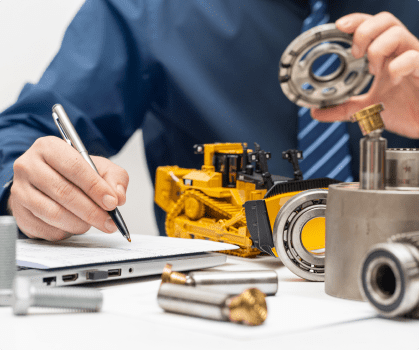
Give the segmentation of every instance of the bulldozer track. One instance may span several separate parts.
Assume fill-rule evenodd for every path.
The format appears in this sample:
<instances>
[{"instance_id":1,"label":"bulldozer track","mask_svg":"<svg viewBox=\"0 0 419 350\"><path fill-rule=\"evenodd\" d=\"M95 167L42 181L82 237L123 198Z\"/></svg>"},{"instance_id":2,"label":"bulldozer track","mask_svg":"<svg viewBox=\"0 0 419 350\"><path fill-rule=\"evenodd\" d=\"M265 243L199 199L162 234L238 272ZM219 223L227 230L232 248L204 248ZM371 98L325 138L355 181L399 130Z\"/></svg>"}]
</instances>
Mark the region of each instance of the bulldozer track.
<instances>
[{"instance_id":1,"label":"bulldozer track","mask_svg":"<svg viewBox=\"0 0 419 350\"><path fill-rule=\"evenodd\" d=\"M179 199L174 205L171 210L167 212L165 226L167 235L173 237L179 237L179 235L175 233L175 220L181 214L184 209L186 200L189 198L194 198L219 215L228 220L241 212L241 209L231 204L210 197L198 190L194 189L191 189L184 192ZM260 252L258 249L241 245L240 248L236 250L223 251L223 253L239 256L257 256ZM234 226L246 226L246 219L244 215L241 219L234 223ZM195 238L202 238L216 241L210 237L206 237L201 235L197 235L193 232L190 233L193 235L198 237Z\"/></svg>"}]
</instances>

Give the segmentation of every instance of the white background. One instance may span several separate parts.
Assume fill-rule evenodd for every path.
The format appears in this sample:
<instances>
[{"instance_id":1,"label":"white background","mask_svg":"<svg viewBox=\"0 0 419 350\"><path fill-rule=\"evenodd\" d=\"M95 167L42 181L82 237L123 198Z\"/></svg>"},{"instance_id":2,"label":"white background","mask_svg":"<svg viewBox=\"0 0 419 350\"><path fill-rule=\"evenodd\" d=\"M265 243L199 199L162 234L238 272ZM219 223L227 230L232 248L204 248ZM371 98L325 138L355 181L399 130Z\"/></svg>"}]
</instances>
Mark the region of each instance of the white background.
<instances>
[{"instance_id":1,"label":"white background","mask_svg":"<svg viewBox=\"0 0 419 350\"><path fill-rule=\"evenodd\" d=\"M63 1L51 0L0 0L0 112L15 102L24 84L28 82L36 83L58 50L66 28L85 0L67 0ZM142 226L140 231L145 234L158 235L157 228L154 220L153 201L153 187L147 169L143 148L141 131L137 131L118 155L112 158L114 162L127 170L130 176L130 182L127 194L127 203L119 208L129 229Z\"/></svg>"}]
</instances>

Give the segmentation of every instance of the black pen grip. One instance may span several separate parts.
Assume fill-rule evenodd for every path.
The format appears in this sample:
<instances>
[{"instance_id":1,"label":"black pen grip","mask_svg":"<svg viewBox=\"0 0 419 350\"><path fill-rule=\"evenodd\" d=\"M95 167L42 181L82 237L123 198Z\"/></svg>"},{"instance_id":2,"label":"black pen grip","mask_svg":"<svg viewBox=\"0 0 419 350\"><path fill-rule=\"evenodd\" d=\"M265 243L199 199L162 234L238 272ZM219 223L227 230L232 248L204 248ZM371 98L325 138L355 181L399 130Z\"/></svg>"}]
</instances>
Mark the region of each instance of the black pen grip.
<instances>
[{"instance_id":1,"label":"black pen grip","mask_svg":"<svg viewBox=\"0 0 419 350\"><path fill-rule=\"evenodd\" d=\"M115 208L114 210L108 212L118 229L121 233L123 235L127 238L130 238L127 227L123 219L121 214L118 209L119 208Z\"/></svg>"}]
</instances>

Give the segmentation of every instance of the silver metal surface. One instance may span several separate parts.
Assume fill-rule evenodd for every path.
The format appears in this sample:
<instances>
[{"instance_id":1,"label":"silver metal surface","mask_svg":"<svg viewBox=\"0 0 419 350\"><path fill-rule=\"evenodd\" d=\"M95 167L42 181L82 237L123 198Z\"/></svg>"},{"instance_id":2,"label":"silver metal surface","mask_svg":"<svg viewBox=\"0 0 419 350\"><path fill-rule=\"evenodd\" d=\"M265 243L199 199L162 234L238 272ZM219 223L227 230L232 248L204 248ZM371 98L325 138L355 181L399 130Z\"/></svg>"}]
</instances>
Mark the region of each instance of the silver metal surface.
<instances>
[{"instance_id":1,"label":"silver metal surface","mask_svg":"<svg viewBox=\"0 0 419 350\"><path fill-rule=\"evenodd\" d=\"M363 260L360 276L360 287L363 297L381 314L387 317L403 316L405 315L418 317L419 308L419 233L400 235L403 236L413 236L416 242L402 239L399 243L396 238L393 242L377 244L370 249Z\"/></svg>"},{"instance_id":2,"label":"silver metal surface","mask_svg":"<svg viewBox=\"0 0 419 350\"><path fill-rule=\"evenodd\" d=\"M385 173L387 140L381 136L383 129L378 129L363 137L360 141L360 169L359 174L360 182L359 189L385 190Z\"/></svg>"},{"instance_id":3,"label":"silver metal surface","mask_svg":"<svg viewBox=\"0 0 419 350\"><path fill-rule=\"evenodd\" d=\"M255 271L214 271L192 272L187 276L186 285L198 287L229 294L240 294L245 290L251 288L258 288L259 290L267 295L275 295L278 289L278 277L276 272L272 270L259 270Z\"/></svg>"},{"instance_id":4,"label":"silver metal surface","mask_svg":"<svg viewBox=\"0 0 419 350\"><path fill-rule=\"evenodd\" d=\"M17 228L15 220L13 216L0 216L0 306L11 306L11 294L13 281L16 271L16 250Z\"/></svg>"},{"instance_id":5,"label":"silver metal surface","mask_svg":"<svg viewBox=\"0 0 419 350\"><path fill-rule=\"evenodd\" d=\"M157 300L160 307L167 311L217 320L227 321L229 310L226 303L230 296L226 293L216 293L204 289L192 288L187 286L168 283L163 283L159 289Z\"/></svg>"},{"instance_id":6,"label":"silver metal surface","mask_svg":"<svg viewBox=\"0 0 419 350\"><path fill-rule=\"evenodd\" d=\"M386 188L389 189L415 190L419 190L419 149L393 148L386 149Z\"/></svg>"},{"instance_id":7,"label":"silver metal surface","mask_svg":"<svg viewBox=\"0 0 419 350\"><path fill-rule=\"evenodd\" d=\"M298 276L311 281L324 281L324 253L317 253L308 251L302 244L301 235L304 227L310 220L320 217L325 217L326 208L327 190L315 189L301 192L288 200L280 210L275 220L273 231L273 239L275 247L279 257L286 267Z\"/></svg>"},{"instance_id":8,"label":"silver metal surface","mask_svg":"<svg viewBox=\"0 0 419 350\"><path fill-rule=\"evenodd\" d=\"M58 104L55 104L52 109L53 115L54 120L62 136L66 141L66 142L70 141L72 146L80 153L84 152L88 153L83 143L77 133L69 118L62 105Z\"/></svg>"},{"instance_id":9,"label":"silver metal surface","mask_svg":"<svg viewBox=\"0 0 419 350\"><path fill-rule=\"evenodd\" d=\"M291 42L281 57L279 73L279 78L282 90L287 97L297 105L309 108L314 107L325 107L342 103L352 96L361 92L368 84L373 76L368 71L368 63L366 55L362 58L356 59L351 55L352 35L339 31L333 22L315 27L303 33ZM326 76L316 75L313 71L313 63L320 57L327 54L335 54L339 57L340 65L336 71Z\"/></svg>"},{"instance_id":10,"label":"silver metal surface","mask_svg":"<svg viewBox=\"0 0 419 350\"><path fill-rule=\"evenodd\" d=\"M419 192L412 191L380 190L359 190L359 183L341 183L329 185L326 213L326 243L325 268L327 272L325 276L325 290L327 294L337 297L356 300L362 300L358 282L363 260L367 252L373 245L386 242L395 233L419 231Z\"/></svg>"},{"instance_id":11,"label":"silver metal surface","mask_svg":"<svg viewBox=\"0 0 419 350\"><path fill-rule=\"evenodd\" d=\"M12 301L13 311L15 315L23 315L27 314L28 308L33 307L61 308L70 309L79 309L85 311L98 311L102 308L103 298L102 293L99 291L85 288L58 288L36 287L31 284L28 278L16 277L14 281L13 290L13 296Z\"/></svg>"}]
</instances>

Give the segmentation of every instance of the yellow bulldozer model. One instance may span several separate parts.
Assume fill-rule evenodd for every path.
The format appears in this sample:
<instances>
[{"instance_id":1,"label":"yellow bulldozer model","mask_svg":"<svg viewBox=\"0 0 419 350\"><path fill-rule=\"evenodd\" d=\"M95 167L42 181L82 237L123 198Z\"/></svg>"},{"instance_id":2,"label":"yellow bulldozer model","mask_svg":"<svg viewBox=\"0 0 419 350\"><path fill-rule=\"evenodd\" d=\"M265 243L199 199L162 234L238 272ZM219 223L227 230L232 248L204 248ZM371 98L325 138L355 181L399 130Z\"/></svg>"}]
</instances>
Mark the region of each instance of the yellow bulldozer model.
<instances>
[{"instance_id":1,"label":"yellow bulldozer model","mask_svg":"<svg viewBox=\"0 0 419 350\"><path fill-rule=\"evenodd\" d=\"M218 143L194 145L195 153L204 155L204 163L201 170L181 168L175 165L158 167L156 174L155 191L155 201L166 213L165 229L168 236L173 237L203 239L239 245L239 249L224 252L243 257L253 257L263 253L278 257L289 267L293 265L292 272L308 271L300 277L316 275L321 278L307 278L314 280L321 280L324 272L325 212L327 189L328 185L339 181L327 178L303 180L298 161L302 156L302 152L295 150L283 151L283 157L292 163L294 170L294 178L272 175L268 171L267 160L271 158L271 154L260 149L259 145L255 143L255 151L248 149L245 143Z\"/></svg>"}]
</instances>

